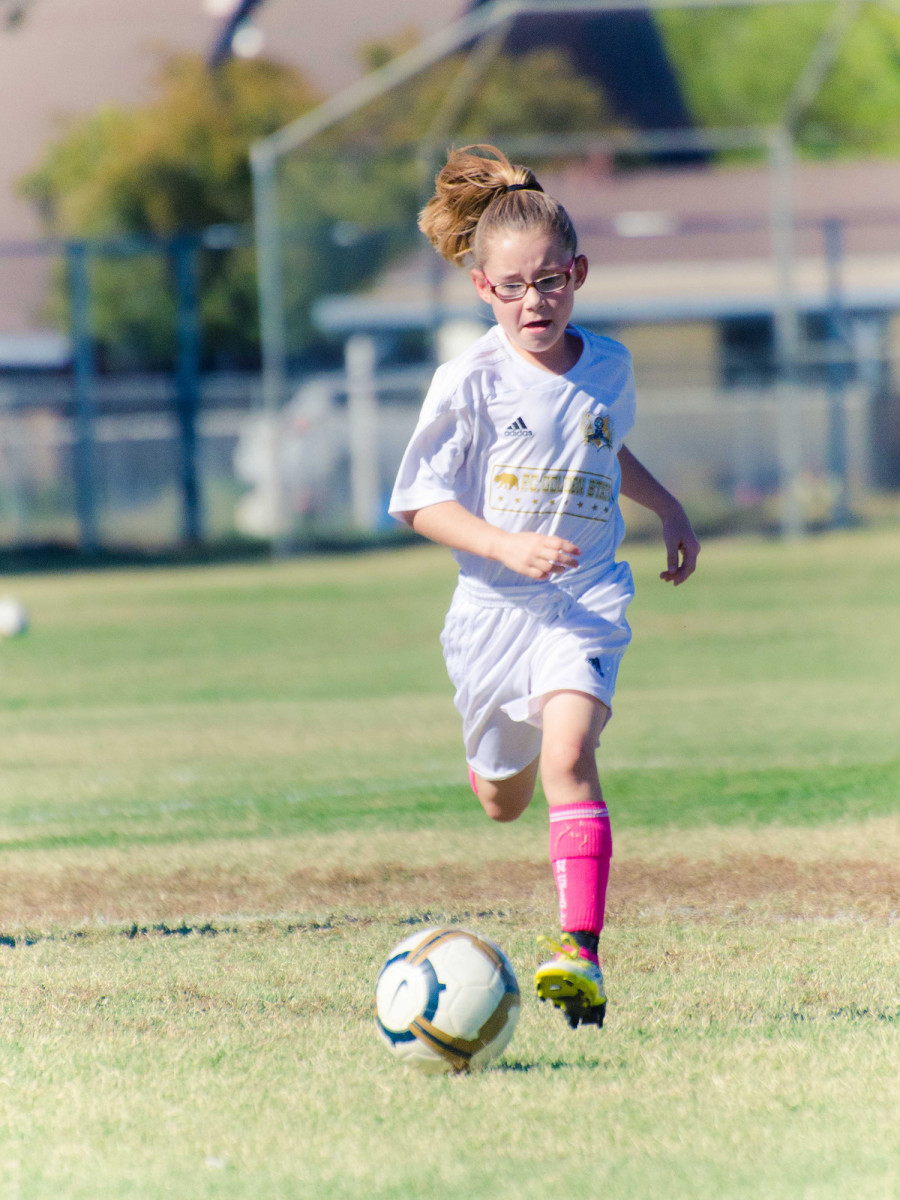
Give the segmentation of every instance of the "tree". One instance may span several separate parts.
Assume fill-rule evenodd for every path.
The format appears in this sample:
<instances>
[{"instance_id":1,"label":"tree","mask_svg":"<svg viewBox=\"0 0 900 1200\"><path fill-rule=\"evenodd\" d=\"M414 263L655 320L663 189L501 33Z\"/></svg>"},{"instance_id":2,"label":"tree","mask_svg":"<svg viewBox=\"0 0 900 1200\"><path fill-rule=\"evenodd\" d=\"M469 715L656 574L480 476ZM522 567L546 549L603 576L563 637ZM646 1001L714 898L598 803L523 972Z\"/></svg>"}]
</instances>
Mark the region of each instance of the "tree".
<instances>
[{"instance_id":1,"label":"tree","mask_svg":"<svg viewBox=\"0 0 900 1200\"><path fill-rule=\"evenodd\" d=\"M36 204L49 234L70 238L108 239L123 235L160 239L222 225L247 227L252 217L252 193L248 154L251 142L276 130L314 104L317 98L296 71L267 61L231 61L213 75L199 57L174 57L161 67L156 98L143 107L106 109L76 124L48 150L44 162L23 181L23 190ZM157 367L169 365L173 351L174 298L168 262L157 252L95 258L92 272L93 330L112 365ZM253 251L248 248L203 253L201 287L205 350L208 359L254 360L258 343ZM58 323L68 323L65 281L59 277L49 310Z\"/></svg>"},{"instance_id":2,"label":"tree","mask_svg":"<svg viewBox=\"0 0 900 1200\"><path fill-rule=\"evenodd\" d=\"M656 14L696 123L722 127L764 125L779 122L789 96L833 14L832 3L798 6L778 3L757 9L684 10L672 9ZM805 154L897 153L900 143L900 14L878 6L862 7L819 91L801 117L798 132L800 151Z\"/></svg>"}]
</instances>

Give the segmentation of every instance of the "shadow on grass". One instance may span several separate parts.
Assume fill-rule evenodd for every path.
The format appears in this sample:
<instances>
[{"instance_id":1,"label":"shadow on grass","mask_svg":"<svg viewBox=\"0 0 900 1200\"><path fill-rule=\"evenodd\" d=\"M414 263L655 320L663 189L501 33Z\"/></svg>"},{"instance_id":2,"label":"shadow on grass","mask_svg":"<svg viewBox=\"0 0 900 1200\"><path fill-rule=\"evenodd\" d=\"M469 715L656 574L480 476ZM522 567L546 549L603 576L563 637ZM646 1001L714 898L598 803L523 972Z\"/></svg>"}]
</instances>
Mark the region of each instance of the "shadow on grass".
<instances>
[{"instance_id":1,"label":"shadow on grass","mask_svg":"<svg viewBox=\"0 0 900 1200\"><path fill-rule=\"evenodd\" d=\"M595 1070L600 1066L599 1062L555 1059L546 1061L531 1061L515 1060L511 1062L502 1062L498 1064L492 1064L486 1069L490 1072L517 1074L536 1071L585 1070Z\"/></svg>"},{"instance_id":2,"label":"shadow on grass","mask_svg":"<svg viewBox=\"0 0 900 1200\"><path fill-rule=\"evenodd\" d=\"M57 574L69 571L95 571L143 568L150 569L237 564L272 560L273 546L267 541L236 535L195 544L189 543L175 544L165 547L148 547L137 544L119 543L85 551L75 543L63 540L47 540L0 548L0 572L7 574ZM348 532L344 535L312 535L279 551L289 557L338 556L420 545L425 541L399 525L396 529L364 533Z\"/></svg>"}]
</instances>

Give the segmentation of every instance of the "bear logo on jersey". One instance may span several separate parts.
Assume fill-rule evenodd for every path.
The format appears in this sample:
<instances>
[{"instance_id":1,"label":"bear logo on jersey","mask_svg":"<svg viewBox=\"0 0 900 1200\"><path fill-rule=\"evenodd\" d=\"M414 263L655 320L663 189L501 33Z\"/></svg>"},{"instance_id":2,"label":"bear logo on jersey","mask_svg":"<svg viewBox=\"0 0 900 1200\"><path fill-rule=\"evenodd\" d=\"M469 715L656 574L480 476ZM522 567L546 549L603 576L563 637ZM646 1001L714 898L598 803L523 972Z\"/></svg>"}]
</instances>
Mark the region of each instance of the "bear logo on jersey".
<instances>
[{"instance_id":1,"label":"bear logo on jersey","mask_svg":"<svg viewBox=\"0 0 900 1200\"><path fill-rule=\"evenodd\" d=\"M596 416L588 410L582 418L582 430L585 442L598 448L612 448L612 442L613 438L610 417L601 415Z\"/></svg>"}]
</instances>

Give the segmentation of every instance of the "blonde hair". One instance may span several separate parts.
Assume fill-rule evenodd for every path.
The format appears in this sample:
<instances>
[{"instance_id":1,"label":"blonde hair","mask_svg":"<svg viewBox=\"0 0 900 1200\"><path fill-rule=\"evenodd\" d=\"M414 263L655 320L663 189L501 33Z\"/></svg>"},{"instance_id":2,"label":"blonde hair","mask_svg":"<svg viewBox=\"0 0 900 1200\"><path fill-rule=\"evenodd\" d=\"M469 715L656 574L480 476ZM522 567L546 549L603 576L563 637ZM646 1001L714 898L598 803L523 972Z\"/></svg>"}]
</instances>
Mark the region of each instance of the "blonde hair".
<instances>
[{"instance_id":1,"label":"blonde hair","mask_svg":"<svg viewBox=\"0 0 900 1200\"><path fill-rule=\"evenodd\" d=\"M571 219L563 207L546 194L531 169L512 164L501 151L490 145L475 144L451 151L446 164L436 177L435 194L419 215L419 228L445 260L460 266L470 262L480 266L484 259L488 240L499 231L538 231L559 238L565 250L574 256L577 249L577 237Z\"/></svg>"}]
</instances>

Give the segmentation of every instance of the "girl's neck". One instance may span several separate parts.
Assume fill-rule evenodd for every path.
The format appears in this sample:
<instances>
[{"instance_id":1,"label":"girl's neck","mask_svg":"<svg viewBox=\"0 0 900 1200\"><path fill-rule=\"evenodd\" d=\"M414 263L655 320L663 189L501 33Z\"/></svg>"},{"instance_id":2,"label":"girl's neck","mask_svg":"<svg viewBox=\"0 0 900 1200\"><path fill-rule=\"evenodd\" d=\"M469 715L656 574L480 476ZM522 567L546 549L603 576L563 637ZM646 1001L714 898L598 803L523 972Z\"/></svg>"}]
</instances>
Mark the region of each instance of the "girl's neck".
<instances>
[{"instance_id":1,"label":"girl's neck","mask_svg":"<svg viewBox=\"0 0 900 1200\"><path fill-rule=\"evenodd\" d=\"M506 339L516 353L537 368L553 375L564 375L578 363L583 351L583 341L575 331L568 327L563 335L553 347L539 355L528 351L516 344L511 337Z\"/></svg>"}]
</instances>

